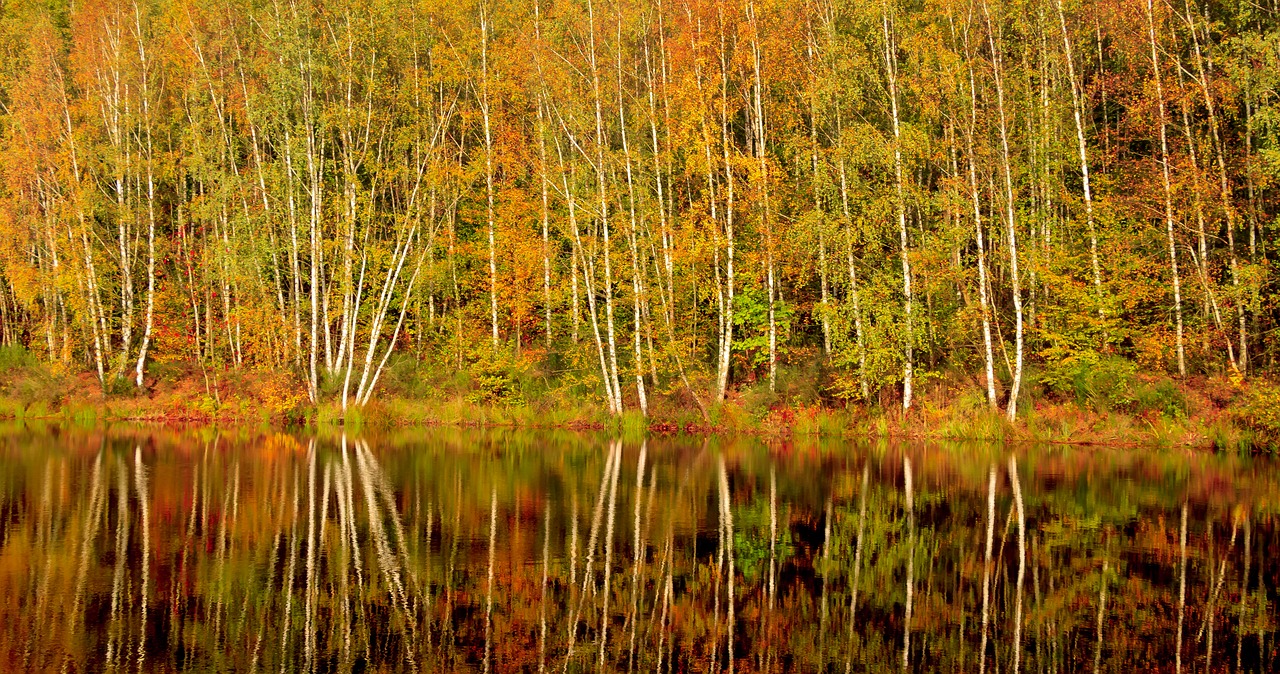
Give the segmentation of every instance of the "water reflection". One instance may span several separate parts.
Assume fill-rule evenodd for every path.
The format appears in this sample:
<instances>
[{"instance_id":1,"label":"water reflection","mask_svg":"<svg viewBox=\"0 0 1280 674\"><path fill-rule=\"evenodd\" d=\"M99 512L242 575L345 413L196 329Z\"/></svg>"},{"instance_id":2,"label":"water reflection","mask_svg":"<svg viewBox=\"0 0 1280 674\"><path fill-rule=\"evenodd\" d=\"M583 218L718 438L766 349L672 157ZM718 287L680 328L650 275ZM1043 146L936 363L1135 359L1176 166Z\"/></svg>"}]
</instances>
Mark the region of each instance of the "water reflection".
<instances>
[{"instance_id":1,"label":"water reflection","mask_svg":"<svg viewBox=\"0 0 1280 674\"><path fill-rule=\"evenodd\" d=\"M418 430L356 438L248 431L0 428L0 669L30 671L245 671L278 672L431 671L536 672L975 671L982 672L1273 671L1276 663L1276 518L1280 482L1271 463L1205 456L992 447L859 444L765 446L753 440L654 439L644 444L576 434Z\"/></svg>"}]
</instances>

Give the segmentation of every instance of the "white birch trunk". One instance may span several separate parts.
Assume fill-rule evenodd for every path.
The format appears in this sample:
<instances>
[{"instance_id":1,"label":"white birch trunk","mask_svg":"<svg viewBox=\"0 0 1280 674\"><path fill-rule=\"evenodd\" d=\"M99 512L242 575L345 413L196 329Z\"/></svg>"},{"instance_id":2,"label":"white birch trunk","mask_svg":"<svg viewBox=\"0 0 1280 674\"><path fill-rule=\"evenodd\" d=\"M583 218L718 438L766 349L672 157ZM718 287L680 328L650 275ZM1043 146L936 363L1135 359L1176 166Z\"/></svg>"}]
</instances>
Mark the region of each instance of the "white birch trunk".
<instances>
[{"instance_id":1,"label":"white birch trunk","mask_svg":"<svg viewBox=\"0 0 1280 674\"><path fill-rule=\"evenodd\" d=\"M870 403L870 392L867 377L867 363L863 321L860 298L860 293L855 262L853 224L849 201L847 176L844 157L842 153L839 161L840 185L843 215L845 222L847 245L847 263L850 289L849 298L852 304L856 346L859 364L859 371L858 375L860 391L864 403Z\"/></svg>"},{"instance_id":2,"label":"white birch trunk","mask_svg":"<svg viewBox=\"0 0 1280 674\"><path fill-rule=\"evenodd\" d=\"M720 33L720 46L719 55L721 75L720 118L721 144L726 187L724 232L726 240L726 268L725 285L726 295L721 314L723 326L720 347L717 386L717 402L723 402L727 391L732 351L735 286L735 246L734 223L735 182L730 159L731 148L727 107L728 91L728 56L723 27ZM708 171L712 170L708 160Z\"/></svg>"},{"instance_id":3,"label":"white birch trunk","mask_svg":"<svg viewBox=\"0 0 1280 674\"><path fill-rule=\"evenodd\" d=\"M1018 674L1020 669L1022 650L1022 642L1023 590L1026 567L1026 524L1023 498L1017 468L1017 462L1015 456L1010 456L1008 470L1014 497L1018 531L1018 565L1015 589L1014 631L1014 653L1012 669L1013 674Z\"/></svg>"},{"instance_id":4,"label":"white birch trunk","mask_svg":"<svg viewBox=\"0 0 1280 674\"><path fill-rule=\"evenodd\" d=\"M609 365L608 377L612 387L613 407L619 414L623 409L618 367L614 312L611 243L609 220L609 204L606 187L606 170L604 164L604 149L605 143L602 93L596 51L596 36L593 3L588 0L589 36L588 50L591 73L595 120L595 167L599 216L603 237L604 289L606 317L606 335L608 347Z\"/></svg>"},{"instance_id":5,"label":"white birch trunk","mask_svg":"<svg viewBox=\"0 0 1280 674\"><path fill-rule=\"evenodd\" d=\"M620 6L617 18L617 73L618 113L619 127L624 154L629 213L628 241L632 266L633 327L634 372L639 406L643 415L648 417L648 404L643 373L643 360L641 336L643 287L642 270L648 267L639 261L640 251L637 241L637 224L636 201L632 165L632 159L627 130L625 108L625 93L623 89L622 36L622 17Z\"/></svg>"},{"instance_id":6,"label":"white birch trunk","mask_svg":"<svg viewBox=\"0 0 1280 674\"><path fill-rule=\"evenodd\" d=\"M773 232L769 214L769 177L766 153L766 124L764 116L763 92L764 82L762 72L763 51L760 42L760 30L752 0L747 0L746 8L748 20L751 27L751 45L754 80L753 98L755 133L755 142L760 184L760 221L765 240L766 277L768 305L769 384L771 392L776 390L777 366L777 343L776 310L777 286Z\"/></svg>"},{"instance_id":7,"label":"white birch trunk","mask_svg":"<svg viewBox=\"0 0 1280 674\"><path fill-rule=\"evenodd\" d=\"M1081 99L1080 84L1075 71L1074 57L1061 0L1055 0L1063 42L1073 106L1073 116L1083 184L1083 196L1085 203L1086 219L1090 248L1090 257L1094 288L1100 302L1102 296L1102 290L1096 226L1094 215L1090 169L1083 120L1083 103ZM1099 313L1104 310L1099 305Z\"/></svg>"},{"instance_id":8,"label":"white birch trunk","mask_svg":"<svg viewBox=\"0 0 1280 674\"><path fill-rule=\"evenodd\" d=\"M812 178L813 206L818 218L817 227L819 260L818 267L820 286L820 299L819 320L822 328L824 356L831 353L831 336L827 255L825 234L826 222L821 200L820 187L818 124L817 83L815 75L815 81L812 85L814 89L810 94L810 147ZM809 35L808 55L811 62L817 62L815 40L811 31Z\"/></svg>"},{"instance_id":9,"label":"white birch trunk","mask_svg":"<svg viewBox=\"0 0 1280 674\"><path fill-rule=\"evenodd\" d=\"M1183 133L1191 166L1192 175L1190 187L1196 218L1197 249L1190 249L1192 261L1195 265L1202 289L1204 314L1212 317L1216 329L1221 332L1224 327L1213 285L1208 273L1208 250L1204 208L1201 186L1202 176L1191 123L1188 102L1183 98L1180 103ZM1233 369L1237 369L1234 341L1228 338L1226 342L1228 362ZM1180 88L1184 85L1182 65L1177 62L1175 70L1178 74ZM1208 343L1206 338L1204 346L1207 353Z\"/></svg>"},{"instance_id":10,"label":"white birch trunk","mask_svg":"<svg viewBox=\"0 0 1280 674\"><path fill-rule=\"evenodd\" d=\"M480 106L483 124L485 147L485 167L487 218L489 287L492 348L496 351L499 343L497 303L494 196L493 145L491 127L488 62L488 48L490 27L487 0L481 0L479 17L481 37L481 81Z\"/></svg>"},{"instance_id":11,"label":"white birch trunk","mask_svg":"<svg viewBox=\"0 0 1280 674\"><path fill-rule=\"evenodd\" d=\"M1002 152L1002 165L1004 177L1006 206L1006 222L1010 261L1010 276L1015 314L1015 357L1009 402L1006 408L1007 417L1011 422L1016 418L1018 401L1022 379L1024 342L1024 322L1023 301L1018 268L1018 251L1016 229L1016 198L1013 185L1008 126L1004 98L1002 45L997 42L997 32L991 18L988 6L984 0L983 9L988 29L988 39L993 65L993 72L997 95L997 104Z\"/></svg>"},{"instance_id":12,"label":"white birch trunk","mask_svg":"<svg viewBox=\"0 0 1280 674\"><path fill-rule=\"evenodd\" d=\"M135 386L143 387L145 366L151 339L153 324L155 286L155 231L156 227L155 202L154 158L149 83L150 75L148 59L142 32L140 9L135 1L134 6L135 28L141 72L141 97L143 112L145 152L148 227L147 242L147 283L144 331L135 370Z\"/></svg>"},{"instance_id":13,"label":"white birch trunk","mask_svg":"<svg viewBox=\"0 0 1280 674\"><path fill-rule=\"evenodd\" d=\"M881 14L884 40L884 55L892 122L895 187L895 204L900 243L905 319L905 332L903 382L903 410L910 410L913 394L914 344L912 305L913 300L905 207L905 197L899 108L898 103L897 50L896 40L891 29L890 10L886 0Z\"/></svg>"},{"instance_id":14,"label":"white birch trunk","mask_svg":"<svg viewBox=\"0 0 1280 674\"><path fill-rule=\"evenodd\" d=\"M541 59L542 49L540 2L535 1L535 34L536 44L535 61L540 81L537 94L537 128L539 147L539 176L541 191L541 249L543 269L544 311L544 328L546 348L550 351L553 338L552 318L551 263L549 235L549 182L547 169L546 124L547 105L545 87L542 83L543 76Z\"/></svg>"},{"instance_id":15,"label":"white birch trunk","mask_svg":"<svg viewBox=\"0 0 1280 674\"><path fill-rule=\"evenodd\" d=\"M577 222L577 207L569 172L565 169L563 153L557 138L557 152L560 164L561 183L568 210L568 217L574 257L574 269L581 267L591 326L597 352L607 406L611 415L620 414L622 410L617 404L619 396L615 395L614 383L610 375L605 344L602 338L599 323L594 284L595 272L594 263L588 260L581 238ZM575 304L576 302L576 272L575 274Z\"/></svg>"},{"instance_id":16,"label":"white birch trunk","mask_svg":"<svg viewBox=\"0 0 1280 674\"><path fill-rule=\"evenodd\" d=\"M1181 293L1181 286L1174 233L1174 218L1170 174L1165 101L1154 24L1154 13L1153 0L1147 0L1146 9L1148 32L1157 102L1158 102L1164 215L1173 286L1176 333L1176 341L1179 375L1185 376L1186 372Z\"/></svg>"},{"instance_id":17,"label":"white birch trunk","mask_svg":"<svg viewBox=\"0 0 1280 674\"><path fill-rule=\"evenodd\" d=\"M997 407L991 325L991 315L987 276L985 240L982 222L982 214L974 148L974 136L977 132L977 101L976 82L972 56L969 52L967 34L965 38L966 59L968 67L970 102L970 123L966 138L966 149L968 169L968 183L973 209L979 279L979 292L984 352L984 368L988 405L994 411Z\"/></svg>"},{"instance_id":18,"label":"white birch trunk","mask_svg":"<svg viewBox=\"0 0 1280 674\"><path fill-rule=\"evenodd\" d=\"M994 464L989 467L988 478L987 505L984 561L983 572L981 623L981 637L979 653L979 674L985 674L990 614L991 579L993 568L993 549L994 529L996 472Z\"/></svg>"},{"instance_id":19,"label":"white birch trunk","mask_svg":"<svg viewBox=\"0 0 1280 674\"><path fill-rule=\"evenodd\" d=\"M1231 195L1228 172L1225 162L1225 149L1222 141L1215 101L1211 92L1208 69L1200 44L1199 32L1189 0L1184 0L1185 20L1191 35L1198 81L1208 114L1213 148L1218 169L1220 199L1226 221L1230 270L1236 303L1239 340L1239 348L1235 365L1242 374L1248 371L1248 348L1245 301L1235 244L1236 210Z\"/></svg>"}]
</instances>

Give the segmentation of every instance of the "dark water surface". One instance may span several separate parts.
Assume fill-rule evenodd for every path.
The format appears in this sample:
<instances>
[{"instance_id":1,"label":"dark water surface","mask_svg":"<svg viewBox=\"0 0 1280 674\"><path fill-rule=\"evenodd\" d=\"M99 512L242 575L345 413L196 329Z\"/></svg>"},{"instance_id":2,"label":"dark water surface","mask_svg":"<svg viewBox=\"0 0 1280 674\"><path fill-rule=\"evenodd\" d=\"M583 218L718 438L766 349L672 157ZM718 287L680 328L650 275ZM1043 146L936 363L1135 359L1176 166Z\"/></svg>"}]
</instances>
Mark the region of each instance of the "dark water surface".
<instances>
[{"instance_id":1,"label":"dark water surface","mask_svg":"<svg viewBox=\"0 0 1280 674\"><path fill-rule=\"evenodd\" d=\"M589 434L423 429L349 437L256 430L89 428L0 426L0 671L494 672L917 671L976 672L1277 671L1276 591L1280 578L1280 476L1269 461L1152 451L852 442L768 445L752 439L655 438L643 443Z\"/></svg>"}]
</instances>

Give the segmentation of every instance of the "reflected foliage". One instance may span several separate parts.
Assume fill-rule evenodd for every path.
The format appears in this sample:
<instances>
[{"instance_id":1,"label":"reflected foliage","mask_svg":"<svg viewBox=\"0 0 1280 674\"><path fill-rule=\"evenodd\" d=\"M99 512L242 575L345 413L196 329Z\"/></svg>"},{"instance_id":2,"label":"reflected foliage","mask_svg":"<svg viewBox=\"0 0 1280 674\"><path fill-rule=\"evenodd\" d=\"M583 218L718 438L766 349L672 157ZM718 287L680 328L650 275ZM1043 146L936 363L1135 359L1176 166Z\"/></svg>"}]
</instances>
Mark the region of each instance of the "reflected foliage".
<instances>
[{"instance_id":1,"label":"reflected foliage","mask_svg":"<svg viewBox=\"0 0 1280 674\"><path fill-rule=\"evenodd\" d=\"M0 668L10 671L659 671L1035 671L1275 671L1278 475L1269 462L1236 458L1017 448L981 445L766 445L750 439L653 438L641 446L591 434L417 429L360 437L257 431L9 426L0 430ZM985 562L988 521L992 526L990 565Z\"/></svg>"}]
</instances>

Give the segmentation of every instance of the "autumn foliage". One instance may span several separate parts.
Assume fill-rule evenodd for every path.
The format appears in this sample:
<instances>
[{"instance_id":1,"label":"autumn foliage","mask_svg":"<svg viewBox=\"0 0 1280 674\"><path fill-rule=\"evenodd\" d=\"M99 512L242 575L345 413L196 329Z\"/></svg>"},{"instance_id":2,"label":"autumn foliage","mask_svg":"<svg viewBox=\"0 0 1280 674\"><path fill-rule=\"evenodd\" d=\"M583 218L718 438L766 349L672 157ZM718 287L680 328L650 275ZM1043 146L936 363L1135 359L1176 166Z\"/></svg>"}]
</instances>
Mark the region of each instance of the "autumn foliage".
<instances>
[{"instance_id":1,"label":"autumn foliage","mask_svg":"<svg viewBox=\"0 0 1280 674\"><path fill-rule=\"evenodd\" d=\"M1029 390L1069 390L1087 373L1122 361L1147 374L1262 376L1274 369L1276 305L1269 259L1276 226L1278 23L1274 3L1153 3L1146 0L976 0L970 3L743 0L336 1L323 3L184 0L92 0L79 3L11 2L0 13L0 339L68 372L90 372L105 391L147 385L157 364L182 363L198 372L287 371L311 404L366 405L390 369L410 358L424 368L459 368L495 357L534 360L587 390L615 415L669 398L705 410L747 386L777 391L819 363L821 399L911 405L912 383L950 374L969 378L1012 417Z\"/></svg>"}]
</instances>

